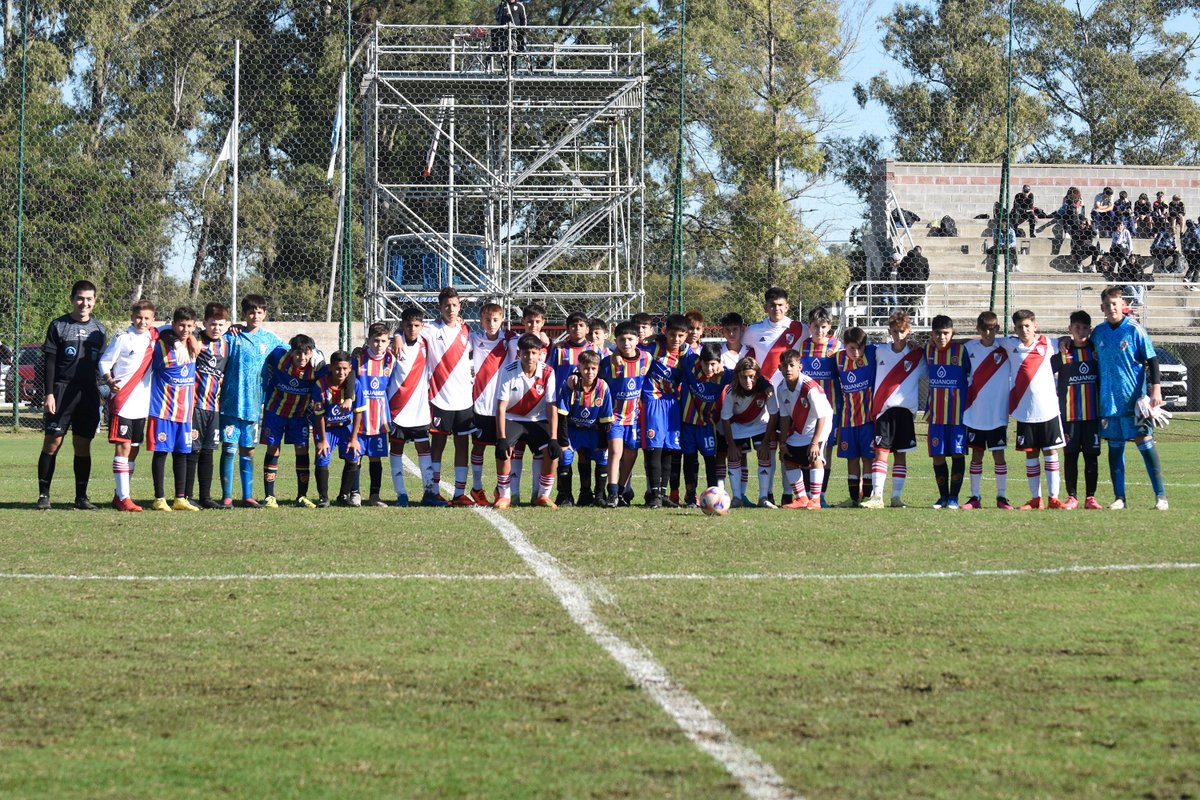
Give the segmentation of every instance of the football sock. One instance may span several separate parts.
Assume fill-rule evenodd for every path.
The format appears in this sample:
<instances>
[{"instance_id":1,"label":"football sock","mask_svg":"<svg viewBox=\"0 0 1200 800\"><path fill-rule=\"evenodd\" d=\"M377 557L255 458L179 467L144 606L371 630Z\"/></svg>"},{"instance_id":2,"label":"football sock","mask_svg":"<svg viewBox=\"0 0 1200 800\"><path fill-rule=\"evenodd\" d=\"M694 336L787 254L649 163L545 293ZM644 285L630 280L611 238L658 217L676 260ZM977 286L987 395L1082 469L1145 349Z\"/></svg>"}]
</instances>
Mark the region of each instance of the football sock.
<instances>
[{"instance_id":1,"label":"football sock","mask_svg":"<svg viewBox=\"0 0 1200 800\"><path fill-rule=\"evenodd\" d=\"M873 481L871 475L864 475L862 478L862 484L861 497L867 497L873 494Z\"/></svg>"},{"instance_id":2,"label":"football sock","mask_svg":"<svg viewBox=\"0 0 1200 800\"><path fill-rule=\"evenodd\" d=\"M1078 469L1078 453L1064 454L1064 458L1062 464L1063 480L1065 485L1066 492L1069 497L1077 497Z\"/></svg>"},{"instance_id":3,"label":"football sock","mask_svg":"<svg viewBox=\"0 0 1200 800\"><path fill-rule=\"evenodd\" d=\"M542 474L543 460L541 454L535 454L532 459L532 468L531 493L536 493L535 490L538 485L539 476Z\"/></svg>"},{"instance_id":4,"label":"football sock","mask_svg":"<svg viewBox=\"0 0 1200 800\"><path fill-rule=\"evenodd\" d=\"M742 482L741 461L730 461L728 467L728 477L731 498L740 499L744 493Z\"/></svg>"},{"instance_id":5,"label":"football sock","mask_svg":"<svg viewBox=\"0 0 1200 800\"><path fill-rule=\"evenodd\" d=\"M595 485L596 489L595 496L602 496L608 485L608 470L607 465L601 465L597 464L595 467Z\"/></svg>"},{"instance_id":6,"label":"football sock","mask_svg":"<svg viewBox=\"0 0 1200 800\"><path fill-rule=\"evenodd\" d=\"M704 458L706 477L706 486L715 486L718 482L718 469L715 457L706 455Z\"/></svg>"},{"instance_id":7,"label":"football sock","mask_svg":"<svg viewBox=\"0 0 1200 800\"><path fill-rule=\"evenodd\" d=\"M297 453L295 457L296 461L295 469L297 478L297 497L305 497L308 492L310 481L310 457L308 453Z\"/></svg>"},{"instance_id":8,"label":"football sock","mask_svg":"<svg viewBox=\"0 0 1200 800\"><path fill-rule=\"evenodd\" d=\"M688 453L683 455L683 476L685 485L695 486L698 480L699 466L699 453Z\"/></svg>"},{"instance_id":9,"label":"football sock","mask_svg":"<svg viewBox=\"0 0 1200 800\"><path fill-rule=\"evenodd\" d=\"M832 454L832 447L826 445L825 450L823 455L825 464L823 468L823 476L821 488L823 494L827 493L832 470L831 468L833 463Z\"/></svg>"},{"instance_id":10,"label":"football sock","mask_svg":"<svg viewBox=\"0 0 1200 800\"><path fill-rule=\"evenodd\" d=\"M369 496L374 497L378 496L382 485L382 461L378 459L370 459L368 462L369 486Z\"/></svg>"},{"instance_id":11,"label":"football sock","mask_svg":"<svg viewBox=\"0 0 1200 800\"><path fill-rule=\"evenodd\" d=\"M126 457L115 456L113 460L113 468L115 488L115 494L118 499L124 499L129 497L130 493L130 480L129 476L132 470L132 466Z\"/></svg>"},{"instance_id":12,"label":"football sock","mask_svg":"<svg viewBox=\"0 0 1200 800\"><path fill-rule=\"evenodd\" d=\"M391 455L389 458L389 463L392 479L394 489L398 497L407 496L404 480L404 463L402 455Z\"/></svg>"},{"instance_id":13,"label":"football sock","mask_svg":"<svg viewBox=\"0 0 1200 800\"><path fill-rule=\"evenodd\" d=\"M1007 497L1007 478L1008 472L1006 462L999 464L995 464L994 468L998 497Z\"/></svg>"},{"instance_id":14,"label":"football sock","mask_svg":"<svg viewBox=\"0 0 1200 800\"><path fill-rule=\"evenodd\" d=\"M949 469L948 464L944 463L934 463L933 468L935 480L940 498L945 498L949 496Z\"/></svg>"},{"instance_id":15,"label":"football sock","mask_svg":"<svg viewBox=\"0 0 1200 800\"><path fill-rule=\"evenodd\" d=\"M809 470L810 484L809 498L815 500L819 500L823 495L826 472L825 467L814 467Z\"/></svg>"},{"instance_id":16,"label":"football sock","mask_svg":"<svg viewBox=\"0 0 1200 800\"><path fill-rule=\"evenodd\" d=\"M264 486L265 496L270 497L275 496L275 485L278 469L279 453L273 455L267 454L264 459Z\"/></svg>"},{"instance_id":17,"label":"football sock","mask_svg":"<svg viewBox=\"0 0 1200 800\"><path fill-rule=\"evenodd\" d=\"M454 470L455 480L454 497L465 495L468 473L468 466L455 466Z\"/></svg>"},{"instance_id":18,"label":"football sock","mask_svg":"<svg viewBox=\"0 0 1200 800\"><path fill-rule=\"evenodd\" d=\"M39 494L48 495L55 470L56 460L57 453L53 454L48 454L44 452L40 454L38 465Z\"/></svg>"},{"instance_id":19,"label":"football sock","mask_svg":"<svg viewBox=\"0 0 1200 800\"><path fill-rule=\"evenodd\" d=\"M900 464L898 463L893 465L892 472L892 497L897 498L901 496L906 477L906 464Z\"/></svg>"},{"instance_id":20,"label":"football sock","mask_svg":"<svg viewBox=\"0 0 1200 800\"><path fill-rule=\"evenodd\" d=\"M715 467L716 479L714 484L720 488L724 489L728 471L727 455L723 455L719 456Z\"/></svg>"},{"instance_id":21,"label":"football sock","mask_svg":"<svg viewBox=\"0 0 1200 800\"><path fill-rule=\"evenodd\" d=\"M195 489L201 451L194 449L191 453L187 454L186 463L185 486L185 496L190 497L194 497L194 489Z\"/></svg>"},{"instance_id":22,"label":"football sock","mask_svg":"<svg viewBox=\"0 0 1200 800\"><path fill-rule=\"evenodd\" d=\"M497 474L497 492L500 497L507 498L511 498L511 489L510 484L511 476L508 474Z\"/></svg>"},{"instance_id":23,"label":"football sock","mask_svg":"<svg viewBox=\"0 0 1200 800\"><path fill-rule=\"evenodd\" d=\"M888 462L887 457L888 451L877 451L876 457L872 463L872 489L871 496L874 497L882 498L884 491L884 486L888 470Z\"/></svg>"},{"instance_id":24,"label":"football sock","mask_svg":"<svg viewBox=\"0 0 1200 800\"><path fill-rule=\"evenodd\" d=\"M515 448L510 460L510 490L520 495L520 487L523 470L524 445L520 444Z\"/></svg>"},{"instance_id":25,"label":"football sock","mask_svg":"<svg viewBox=\"0 0 1200 800\"><path fill-rule=\"evenodd\" d=\"M243 498L249 499L253 497L253 454L238 454L238 463L240 476L240 480Z\"/></svg>"},{"instance_id":26,"label":"football sock","mask_svg":"<svg viewBox=\"0 0 1200 800\"><path fill-rule=\"evenodd\" d=\"M647 492L649 493L656 489L661 483L661 475L662 465L661 456L663 452L661 449L650 448L645 450L643 455L644 469L646 477Z\"/></svg>"},{"instance_id":27,"label":"football sock","mask_svg":"<svg viewBox=\"0 0 1200 800\"><path fill-rule=\"evenodd\" d=\"M1027 478L1032 497L1037 498L1041 497L1041 465L1039 459L1035 456L1031 457L1027 456L1026 462L1027 470Z\"/></svg>"},{"instance_id":28,"label":"football sock","mask_svg":"<svg viewBox=\"0 0 1200 800\"><path fill-rule=\"evenodd\" d=\"M570 496L572 492L573 486L572 466L570 464L559 466L557 471L558 489L559 496Z\"/></svg>"},{"instance_id":29,"label":"football sock","mask_svg":"<svg viewBox=\"0 0 1200 800\"><path fill-rule=\"evenodd\" d=\"M775 467L774 460L769 453L767 461L759 461L758 465L759 497L760 501L768 497L772 489Z\"/></svg>"},{"instance_id":30,"label":"football sock","mask_svg":"<svg viewBox=\"0 0 1200 800\"><path fill-rule=\"evenodd\" d=\"M1044 453L1044 465L1046 475L1047 491L1050 498L1057 498L1059 494L1060 488L1061 475L1059 457L1057 451L1049 451Z\"/></svg>"},{"instance_id":31,"label":"football sock","mask_svg":"<svg viewBox=\"0 0 1200 800\"><path fill-rule=\"evenodd\" d=\"M361 458L360 461L356 463L356 467L352 474L352 483L350 487L351 492L360 492L361 466Z\"/></svg>"},{"instance_id":32,"label":"football sock","mask_svg":"<svg viewBox=\"0 0 1200 800\"><path fill-rule=\"evenodd\" d=\"M477 450L473 449L471 455L472 490L480 492L483 488L482 480L484 461L484 453L482 447Z\"/></svg>"},{"instance_id":33,"label":"football sock","mask_svg":"<svg viewBox=\"0 0 1200 800\"><path fill-rule=\"evenodd\" d=\"M749 456L748 452L745 456L745 460L741 462L740 470L741 484L743 491L748 490L749 476L750 471L749 462Z\"/></svg>"},{"instance_id":34,"label":"football sock","mask_svg":"<svg viewBox=\"0 0 1200 800\"><path fill-rule=\"evenodd\" d=\"M799 467L795 468L789 468L785 463L784 470L784 477L785 483L791 493L798 499L806 496L802 471Z\"/></svg>"},{"instance_id":35,"label":"football sock","mask_svg":"<svg viewBox=\"0 0 1200 800\"><path fill-rule=\"evenodd\" d=\"M223 499L231 500L233 495L233 491L235 467L235 462L237 458L237 450L236 445L225 445L221 451L220 472L222 495Z\"/></svg>"},{"instance_id":36,"label":"football sock","mask_svg":"<svg viewBox=\"0 0 1200 800\"><path fill-rule=\"evenodd\" d=\"M81 498L87 495L88 486L92 464L91 455L83 456L76 455L73 460L76 497Z\"/></svg>"},{"instance_id":37,"label":"football sock","mask_svg":"<svg viewBox=\"0 0 1200 800\"><path fill-rule=\"evenodd\" d=\"M537 494L538 498L549 498L551 490L554 484L554 476L539 473L538 477L539 481Z\"/></svg>"},{"instance_id":38,"label":"football sock","mask_svg":"<svg viewBox=\"0 0 1200 800\"><path fill-rule=\"evenodd\" d=\"M329 466L316 466L314 471L318 495L319 499L324 500L328 500L329 470Z\"/></svg>"},{"instance_id":39,"label":"football sock","mask_svg":"<svg viewBox=\"0 0 1200 800\"><path fill-rule=\"evenodd\" d=\"M441 478L441 461L430 461L432 472L429 483L433 487L432 491L438 491Z\"/></svg>"},{"instance_id":40,"label":"football sock","mask_svg":"<svg viewBox=\"0 0 1200 800\"><path fill-rule=\"evenodd\" d=\"M847 477L847 482L851 501L857 502L860 498L860 479L858 475L848 474Z\"/></svg>"},{"instance_id":41,"label":"football sock","mask_svg":"<svg viewBox=\"0 0 1200 800\"><path fill-rule=\"evenodd\" d=\"M422 475L423 491L433 493L438 491L437 483L433 479L433 466L430 453L426 452L424 453L418 452L418 464Z\"/></svg>"},{"instance_id":42,"label":"football sock","mask_svg":"<svg viewBox=\"0 0 1200 800\"><path fill-rule=\"evenodd\" d=\"M1165 490L1161 462L1153 439L1149 438L1136 445L1141 454L1156 497L1165 496Z\"/></svg>"},{"instance_id":43,"label":"football sock","mask_svg":"<svg viewBox=\"0 0 1200 800\"><path fill-rule=\"evenodd\" d=\"M1125 441L1110 440L1108 450L1109 467L1111 480L1115 497L1124 499L1125 495L1125 464L1124 457Z\"/></svg>"},{"instance_id":44,"label":"football sock","mask_svg":"<svg viewBox=\"0 0 1200 800\"><path fill-rule=\"evenodd\" d=\"M168 453L163 452L154 452L151 463L154 494L155 498L164 498L165 470L166 462Z\"/></svg>"},{"instance_id":45,"label":"football sock","mask_svg":"<svg viewBox=\"0 0 1200 800\"><path fill-rule=\"evenodd\" d=\"M188 454L180 452L174 452L172 455L172 466L175 496L177 498L186 497L187 486L186 482Z\"/></svg>"},{"instance_id":46,"label":"football sock","mask_svg":"<svg viewBox=\"0 0 1200 800\"><path fill-rule=\"evenodd\" d=\"M197 466L199 489L199 497L203 499L211 499L214 470L214 450L202 450L199 455ZM188 489L190 497L191 486L189 482Z\"/></svg>"},{"instance_id":47,"label":"football sock","mask_svg":"<svg viewBox=\"0 0 1200 800\"><path fill-rule=\"evenodd\" d=\"M669 451L670 463L670 468L669 485L672 491L677 493L681 482L682 456L681 451L676 450L674 451Z\"/></svg>"},{"instance_id":48,"label":"football sock","mask_svg":"<svg viewBox=\"0 0 1200 800\"><path fill-rule=\"evenodd\" d=\"M972 460L969 469L971 497L981 497L982 487L983 464L982 461L977 462Z\"/></svg>"},{"instance_id":49,"label":"football sock","mask_svg":"<svg viewBox=\"0 0 1200 800\"><path fill-rule=\"evenodd\" d=\"M339 495L346 496L355 491L357 486L360 472L360 462L345 460L343 466L343 470L340 485Z\"/></svg>"},{"instance_id":50,"label":"football sock","mask_svg":"<svg viewBox=\"0 0 1200 800\"><path fill-rule=\"evenodd\" d=\"M608 485L608 496L611 497L619 496L621 493L621 489L619 484L610 482Z\"/></svg>"},{"instance_id":51,"label":"football sock","mask_svg":"<svg viewBox=\"0 0 1200 800\"><path fill-rule=\"evenodd\" d=\"M1084 464L1085 486L1086 492L1085 497L1093 497L1096 493L1098 481L1098 456L1095 454L1084 454Z\"/></svg>"},{"instance_id":52,"label":"football sock","mask_svg":"<svg viewBox=\"0 0 1200 800\"><path fill-rule=\"evenodd\" d=\"M957 499L960 493L963 482L965 467L965 456L953 456L951 460L951 469L949 493L949 497Z\"/></svg>"}]
</instances>

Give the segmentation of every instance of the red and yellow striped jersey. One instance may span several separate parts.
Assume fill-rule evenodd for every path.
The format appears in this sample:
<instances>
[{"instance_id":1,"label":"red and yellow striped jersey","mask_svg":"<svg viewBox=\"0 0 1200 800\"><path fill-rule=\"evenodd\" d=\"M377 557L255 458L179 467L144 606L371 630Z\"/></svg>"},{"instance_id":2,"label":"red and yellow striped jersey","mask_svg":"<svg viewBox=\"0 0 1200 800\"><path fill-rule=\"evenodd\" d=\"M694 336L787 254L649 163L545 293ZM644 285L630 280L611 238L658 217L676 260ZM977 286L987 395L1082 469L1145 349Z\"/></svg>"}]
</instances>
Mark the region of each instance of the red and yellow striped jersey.
<instances>
[{"instance_id":1,"label":"red and yellow striped jersey","mask_svg":"<svg viewBox=\"0 0 1200 800\"><path fill-rule=\"evenodd\" d=\"M296 367L291 363L290 350L286 347L277 347L267 358L264 368L266 372L264 390L267 397L264 409L281 417L288 418L300 418L306 416L310 411L312 390L316 380L316 371L311 363L302 369Z\"/></svg>"},{"instance_id":2,"label":"red and yellow striped jersey","mask_svg":"<svg viewBox=\"0 0 1200 800\"><path fill-rule=\"evenodd\" d=\"M1056 375L1060 409L1063 421L1068 422L1094 420L1099 419L1098 393L1099 387L1099 365L1094 348L1090 345L1082 347L1071 346L1066 352L1056 353L1052 358L1052 367Z\"/></svg>"},{"instance_id":3,"label":"red and yellow striped jersey","mask_svg":"<svg viewBox=\"0 0 1200 800\"><path fill-rule=\"evenodd\" d=\"M870 413L873 395L873 380L874 370L872 362L864 355L856 360L852 359L844 349L835 356L835 362L839 385L840 409L839 423L842 428L866 425L871 419Z\"/></svg>"},{"instance_id":4,"label":"red and yellow striped jersey","mask_svg":"<svg viewBox=\"0 0 1200 800\"><path fill-rule=\"evenodd\" d=\"M362 426L361 433L368 436L374 436L388 431L390 417L387 388L395 360L391 353L387 352L380 359L372 358L365 352L355 363L357 404L363 408Z\"/></svg>"},{"instance_id":5,"label":"red and yellow striped jersey","mask_svg":"<svg viewBox=\"0 0 1200 800\"><path fill-rule=\"evenodd\" d=\"M940 350L931 343L925 349L928 386L926 417L931 424L952 425L961 425L968 388L968 378L970 371L970 359L964 343L952 343Z\"/></svg>"},{"instance_id":6,"label":"red and yellow striped jersey","mask_svg":"<svg viewBox=\"0 0 1200 800\"><path fill-rule=\"evenodd\" d=\"M626 359L617 352L602 360L599 378L607 383L612 394L614 424L627 425L635 425L639 417L643 384L653 360L649 352L639 351L633 359Z\"/></svg>"},{"instance_id":7,"label":"red and yellow striped jersey","mask_svg":"<svg viewBox=\"0 0 1200 800\"><path fill-rule=\"evenodd\" d=\"M187 347L174 333L169 332L161 335L153 344L153 352L151 364L152 375L149 412L148 416L176 422L191 422L195 396L195 363Z\"/></svg>"},{"instance_id":8,"label":"red and yellow striped jersey","mask_svg":"<svg viewBox=\"0 0 1200 800\"><path fill-rule=\"evenodd\" d=\"M211 340L202 334L199 337L203 348L196 358L195 402L198 409L215 411L219 409L221 389L223 385L226 365L229 357L230 343L224 336Z\"/></svg>"},{"instance_id":9,"label":"red and yellow striped jersey","mask_svg":"<svg viewBox=\"0 0 1200 800\"><path fill-rule=\"evenodd\" d=\"M837 386L837 371L834 358L842 349L841 343L834 337L829 337L823 342L818 342L810 336L802 342L799 350L801 357L801 372L819 385L831 404L835 402Z\"/></svg>"}]
</instances>

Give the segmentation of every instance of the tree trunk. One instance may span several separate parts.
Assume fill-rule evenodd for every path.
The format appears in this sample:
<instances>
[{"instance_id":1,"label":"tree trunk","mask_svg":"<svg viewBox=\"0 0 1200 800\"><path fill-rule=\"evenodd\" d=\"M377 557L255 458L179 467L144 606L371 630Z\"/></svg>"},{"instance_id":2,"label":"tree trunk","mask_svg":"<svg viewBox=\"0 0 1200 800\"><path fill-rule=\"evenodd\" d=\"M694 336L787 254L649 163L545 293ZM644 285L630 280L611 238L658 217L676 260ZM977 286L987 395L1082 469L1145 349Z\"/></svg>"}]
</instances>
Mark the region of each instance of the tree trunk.
<instances>
[{"instance_id":1,"label":"tree trunk","mask_svg":"<svg viewBox=\"0 0 1200 800\"><path fill-rule=\"evenodd\" d=\"M191 275L190 296L194 302L199 296L203 267L206 262L210 230L210 220L206 213L202 219L201 231L197 244L196 252Z\"/></svg>"},{"instance_id":2,"label":"tree trunk","mask_svg":"<svg viewBox=\"0 0 1200 800\"><path fill-rule=\"evenodd\" d=\"M773 17L773 1L767 0L767 76L766 95L772 123L772 158L769 170L769 177L772 190L778 195L782 190L782 168L779 141L779 132L782 120L778 109L773 102L775 90L774 78L775 68L776 46ZM778 220L773 220L774 232L767 260L767 286L775 286L778 271L778 255L780 247L780 236L778 230Z\"/></svg>"},{"instance_id":3,"label":"tree trunk","mask_svg":"<svg viewBox=\"0 0 1200 800\"><path fill-rule=\"evenodd\" d=\"M104 108L107 91L107 55L105 49L97 47L95 55L95 61L90 89L89 125L91 132L89 143L89 151L92 156L97 155L100 145L104 114Z\"/></svg>"}]
</instances>

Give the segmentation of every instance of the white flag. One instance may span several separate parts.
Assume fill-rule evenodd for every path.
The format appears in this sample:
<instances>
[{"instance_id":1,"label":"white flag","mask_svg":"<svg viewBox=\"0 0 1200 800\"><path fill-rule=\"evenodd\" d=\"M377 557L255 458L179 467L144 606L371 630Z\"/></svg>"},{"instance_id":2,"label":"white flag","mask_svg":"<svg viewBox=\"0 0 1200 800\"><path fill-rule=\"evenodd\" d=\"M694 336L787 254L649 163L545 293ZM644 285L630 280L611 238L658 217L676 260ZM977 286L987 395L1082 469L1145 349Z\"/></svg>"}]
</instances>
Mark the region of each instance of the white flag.
<instances>
[{"instance_id":1,"label":"white flag","mask_svg":"<svg viewBox=\"0 0 1200 800\"><path fill-rule=\"evenodd\" d=\"M344 118L346 96L345 92L346 82L346 76L344 71L339 80L338 101L330 139L331 145L331 155L328 164L326 182L332 181L339 148L340 136Z\"/></svg>"},{"instance_id":2,"label":"white flag","mask_svg":"<svg viewBox=\"0 0 1200 800\"><path fill-rule=\"evenodd\" d=\"M231 160L233 152L233 139L235 132L233 122L231 125L224 140L221 150L215 160L208 176L208 180L212 178L221 162Z\"/></svg>"}]
</instances>

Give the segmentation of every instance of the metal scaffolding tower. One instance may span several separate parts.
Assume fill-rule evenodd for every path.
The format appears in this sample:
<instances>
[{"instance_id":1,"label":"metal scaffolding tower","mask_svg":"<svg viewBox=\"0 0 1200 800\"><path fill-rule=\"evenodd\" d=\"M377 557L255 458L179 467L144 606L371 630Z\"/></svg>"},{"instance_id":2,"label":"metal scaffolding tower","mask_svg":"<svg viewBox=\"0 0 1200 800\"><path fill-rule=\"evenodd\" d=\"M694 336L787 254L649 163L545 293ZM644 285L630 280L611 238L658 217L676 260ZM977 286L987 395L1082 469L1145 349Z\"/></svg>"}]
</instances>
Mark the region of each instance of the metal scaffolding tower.
<instances>
[{"instance_id":1,"label":"metal scaffolding tower","mask_svg":"<svg viewBox=\"0 0 1200 800\"><path fill-rule=\"evenodd\" d=\"M525 303L542 302L551 321L576 311L613 320L641 309L643 294L643 236L644 36L641 27L378 26L371 41L365 83L363 124L366 148L366 319L396 320L405 306L418 305L431 312L440 286L454 285L468 305L493 300L503 305L508 319Z\"/></svg>"}]
</instances>

